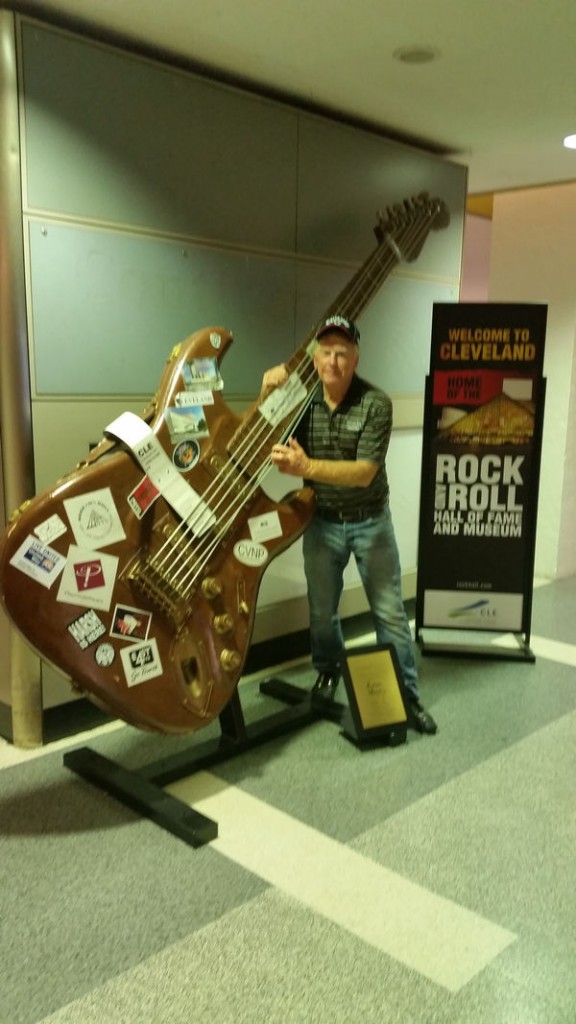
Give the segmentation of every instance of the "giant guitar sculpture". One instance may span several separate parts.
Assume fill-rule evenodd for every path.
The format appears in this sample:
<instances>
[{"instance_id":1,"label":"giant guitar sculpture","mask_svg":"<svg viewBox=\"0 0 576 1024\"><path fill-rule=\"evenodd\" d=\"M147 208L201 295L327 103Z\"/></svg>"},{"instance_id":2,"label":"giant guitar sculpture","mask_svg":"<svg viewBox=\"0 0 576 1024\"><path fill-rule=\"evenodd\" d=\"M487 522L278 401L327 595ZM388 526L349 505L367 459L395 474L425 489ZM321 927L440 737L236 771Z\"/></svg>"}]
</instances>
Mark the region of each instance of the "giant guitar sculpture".
<instances>
[{"instance_id":1,"label":"giant guitar sculpture","mask_svg":"<svg viewBox=\"0 0 576 1024\"><path fill-rule=\"evenodd\" d=\"M192 443L175 441L169 418L193 413L196 368L219 364L233 338L227 330L211 326L194 334L172 351L152 402L141 418L127 412L107 427L104 438L81 465L46 492L23 504L13 515L0 543L0 590L7 615L41 657L70 678L73 686L105 710L140 728L163 733L189 733L211 722L228 703L240 678L250 644L259 586L267 564L301 535L313 512L313 494L306 486L275 502L260 487L270 466L272 444L288 437L309 403L318 379L313 366L314 330L287 362L288 382L239 417L228 409L218 389L203 410L202 438ZM423 195L386 209L374 230L379 243L326 313L356 318L396 265L417 257L431 229L444 227L450 218L442 201Z\"/></svg>"}]
</instances>

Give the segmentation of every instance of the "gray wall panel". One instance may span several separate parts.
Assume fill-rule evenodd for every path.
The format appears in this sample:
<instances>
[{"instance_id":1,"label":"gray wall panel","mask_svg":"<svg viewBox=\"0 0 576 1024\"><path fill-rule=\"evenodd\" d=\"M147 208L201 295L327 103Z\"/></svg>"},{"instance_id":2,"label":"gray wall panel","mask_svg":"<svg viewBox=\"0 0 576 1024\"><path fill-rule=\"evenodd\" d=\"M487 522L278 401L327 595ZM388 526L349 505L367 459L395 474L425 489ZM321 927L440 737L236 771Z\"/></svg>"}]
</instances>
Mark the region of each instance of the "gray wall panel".
<instances>
[{"instance_id":1,"label":"gray wall panel","mask_svg":"<svg viewBox=\"0 0 576 1024\"><path fill-rule=\"evenodd\" d=\"M390 278L358 321L361 333L360 350L361 360L359 372L388 392L407 395L423 393L429 368L432 309L434 302L458 302L458 288L431 281L416 281L398 276Z\"/></svg>"},{"instance_id":2,"label":"gray wall panel","mask_svg":"<svg viewBox=\"0 0 576 1024\"><path fill-rule=\"evenodd\" d=\"M274 248L294 248L296 185L296 113L267 102L86 41L23 24L23 71L26 114L27 200L29 207L92 219L139 225L162 231Z\"/></svg>"},{"instance_id":3,"label":"gray wall panel","mask_svg":"<svg viewBox=\"0 0 576 1024\"><path fill-rule=\"evenodd\" d=\"M449 229L432 233L418 261L417 272L459 278L466 177L465 169L418 151L350 127L309 117L302 117L299 131L300 149L298 196L298 246L300 252L330 259L364 259L374 239L372 233L377 220L378 210L423 192L442 199L452 212Z\"/></svg>"},{"instance_id":4,"label":"gray wall panel","mask_svg":"<svg viewBox=\"0 0 576 1024\"><path fill-rule=\"evenodd\" d=\"M41 395L106 394L146 395L154 392L164 363L173 346L201 328L217 324L230 328L237 339L225 358L225 386L234 393L255 394L263 372L270 364L287 358L293 347L295 270L293 261L218 250L101 230L34 221L30 225L30 269L36 394Z\"/></svg>"}]
</instances>

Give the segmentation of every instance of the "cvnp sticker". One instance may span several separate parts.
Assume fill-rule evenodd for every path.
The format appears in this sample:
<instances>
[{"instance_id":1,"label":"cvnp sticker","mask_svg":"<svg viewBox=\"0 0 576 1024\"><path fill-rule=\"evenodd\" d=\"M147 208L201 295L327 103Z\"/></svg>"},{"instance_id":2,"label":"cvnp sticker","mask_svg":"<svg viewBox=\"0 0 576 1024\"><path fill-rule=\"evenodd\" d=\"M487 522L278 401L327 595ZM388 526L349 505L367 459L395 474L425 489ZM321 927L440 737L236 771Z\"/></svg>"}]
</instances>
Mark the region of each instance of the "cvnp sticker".
<instances>
[{"instance_id":1,"label":"cvnp sticker","mask_svg":"<svg viewBox=\"0 0 576 1024\"><path fill-rule=\"evenodd\" d=\"M241 563L247 566L254 567L263 565L268 560L268 552L266 547L262 543L247 539L236 542L233 552L235 558Z\"/></svg>"}]
</instances>

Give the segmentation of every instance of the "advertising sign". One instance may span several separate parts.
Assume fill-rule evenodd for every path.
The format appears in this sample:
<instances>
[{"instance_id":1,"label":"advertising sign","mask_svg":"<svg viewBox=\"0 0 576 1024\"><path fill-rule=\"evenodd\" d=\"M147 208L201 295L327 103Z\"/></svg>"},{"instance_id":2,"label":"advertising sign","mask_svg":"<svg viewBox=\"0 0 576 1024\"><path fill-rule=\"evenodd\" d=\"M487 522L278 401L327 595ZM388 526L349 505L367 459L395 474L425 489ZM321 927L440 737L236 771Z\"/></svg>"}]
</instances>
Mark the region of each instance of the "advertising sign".
<instances>
[{"instance_id":1,"label":"advertising sign","mask_svg":"<svg viewBox=\"0 0 576 1024\"><path fill-rule=\"evenodd\" d=\"M430 369L426 390L423 443L416 626L423 627L514 632L529 635L545 383L542 377L547 306L533 304L435 304L433 314Z\"/></svg>"}]
</instances>

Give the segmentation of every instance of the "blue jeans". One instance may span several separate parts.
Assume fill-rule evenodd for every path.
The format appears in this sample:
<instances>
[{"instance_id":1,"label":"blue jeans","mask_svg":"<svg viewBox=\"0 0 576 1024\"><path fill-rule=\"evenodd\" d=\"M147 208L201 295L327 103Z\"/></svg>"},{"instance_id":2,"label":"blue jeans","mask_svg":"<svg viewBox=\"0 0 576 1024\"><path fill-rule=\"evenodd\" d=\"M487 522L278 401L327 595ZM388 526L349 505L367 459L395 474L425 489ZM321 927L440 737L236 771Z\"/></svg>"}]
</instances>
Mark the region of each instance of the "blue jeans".
<instances>
[{"instance_id":1,"label":"blue jeans","mask_svg":"<svg viewBox=\"0 0 576 1024\"><path fill-rule=\"evenodd\" d=\"M353 553L373 617L377 643L395 645L405 686L411 696L418 698L417 672L411 633L402 599L400 560L390 510L387 505L378 516L358 522L333 523L315 516L303 535L304 565L307 583L310 620L312 663L317 672L334 671L344 647L344 642L338 608L343 588L343 572Z\"/></svg>"}]
</instances>

